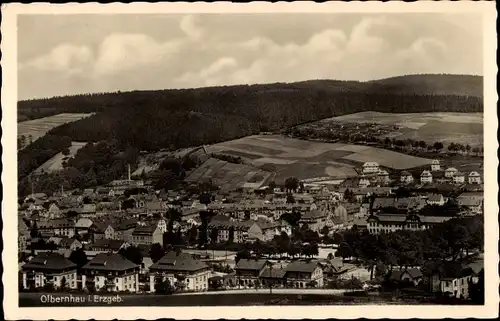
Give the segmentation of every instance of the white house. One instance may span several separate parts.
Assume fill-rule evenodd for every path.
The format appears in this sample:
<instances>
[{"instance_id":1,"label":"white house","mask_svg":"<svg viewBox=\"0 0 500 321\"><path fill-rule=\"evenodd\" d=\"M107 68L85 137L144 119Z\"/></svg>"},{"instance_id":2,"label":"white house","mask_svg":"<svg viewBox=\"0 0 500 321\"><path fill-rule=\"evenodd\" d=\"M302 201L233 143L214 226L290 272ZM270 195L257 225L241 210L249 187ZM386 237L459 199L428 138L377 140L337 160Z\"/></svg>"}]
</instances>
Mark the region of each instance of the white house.
<instances>
[{"instance_id":1,"label":"white house","mask_svg":"<svg viewBox=\"0 0 500 321\"><path fill-rule=\"evenodd\" d=\"M369 186L370 185L370 181L366 178L362 176L359 181L358 184L359 187L361 188L365 188Z\"/></svg>"},{"instance_id":2,"label":"white house","mask_svg":"<svg viewBox=\"0 0 500 321\"><path fill-rule=\"evenodd\" d=\"M439 171L440 169L440 164L439 160L435 159L434 159L431 164L431 171Z\"/></svg>"},{"instance_id":3,"label":"white house","mask_svg":"<svg viewBox=\"0 0 500 321\"><path fill-rule=\"evenodd\" d=\"M362 167L362 171L364 174L369 173L378 173L379 169L379 164L375 162L365 162Z\"/></svg>"},{"instance_id":4,"label":"white house","mask_svg":"<svg viewBox=\"0 0 500 321\"><path fill-rule=\"evenodd\" d=\"M457 184L461 184L465 182L465 175L463 173L459 172L457 172L453 177L453 183Z\"/></svg>"},{"instance_id":5,"label":"white house","mask_svg":"<svg viewBox=\"0 0 500 321\"><path fill-rule=\"evenodd\" d=\"M474 171L472 171L468 176L468 180L469 184L481 184L481 178L480 174Z\"/></svg>"},{"instance_id":6,"label":"white house","mask_svg":"<svg viewBox=\"0 0 500 321\"><path fill-rule=\"evenodd\" d=\"M432 175L429 171L425 170L421 173L420 178L421 184L430 183L432 183Z\"/></svg>"},{"instance_id":7,"label":"white house","mask_svg":"<svg viewBox=\"0 0 500 321\"><path fill-rule=\"evenodd\" d=\"M389 173L385 170L380 170L378 174L378 181L383 184L387 184L390 183Z\"/></svg>"},{"instance_id":8,"label":"white house","mask_svg":"<svg viewBox=\"0 0 500 321\"><path fill-rule=\"evenodd\" d=\"M445 170L445 177L447 178L451 178L459 171L456 168L450 167Z\"/></svg>"},{"instance_id":9,"label":"white house","mask_svg":"<svg viewBox=\"0 0 500 321\"><path fill-rule=\"evenodd\" d=\"M409 184L413 182L413 178L412 174L406 171L404 171L401 173L401 177L400 179L401 183Z\"/></svg>"}]
</instances>

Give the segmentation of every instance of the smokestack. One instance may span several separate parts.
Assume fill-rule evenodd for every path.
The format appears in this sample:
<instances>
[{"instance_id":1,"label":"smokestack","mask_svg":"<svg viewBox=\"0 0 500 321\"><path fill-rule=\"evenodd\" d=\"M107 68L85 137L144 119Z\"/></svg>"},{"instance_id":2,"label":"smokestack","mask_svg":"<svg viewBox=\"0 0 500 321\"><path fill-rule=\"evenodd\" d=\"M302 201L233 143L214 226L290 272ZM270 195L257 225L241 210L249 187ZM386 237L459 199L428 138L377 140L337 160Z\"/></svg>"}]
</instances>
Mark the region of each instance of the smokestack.
<instances>
[{"instance_id":1,"label":"smokestack","mask_svg":"<svg viewBox=\"0 0 500 321\"><path fill-rule=\"evenodd\" d=\"M128 180L130 183L131 179L131 171L130 164L128 164Z\"/></svg>"}]
</instances>

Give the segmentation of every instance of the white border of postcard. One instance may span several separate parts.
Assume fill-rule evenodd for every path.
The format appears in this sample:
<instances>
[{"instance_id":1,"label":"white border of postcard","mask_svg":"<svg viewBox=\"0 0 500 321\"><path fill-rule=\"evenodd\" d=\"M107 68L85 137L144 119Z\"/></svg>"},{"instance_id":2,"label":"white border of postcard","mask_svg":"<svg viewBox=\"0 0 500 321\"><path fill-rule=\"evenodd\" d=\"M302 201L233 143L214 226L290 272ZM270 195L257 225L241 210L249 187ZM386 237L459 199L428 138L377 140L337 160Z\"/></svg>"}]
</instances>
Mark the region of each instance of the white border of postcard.
<instances>
[{"instance_id":1,"label":"white border of postcard","mask_svg":"<svg viewBox=\"0 0 500 321\"><path fill-rule=\"evenodd\" d=\"M495 1L469 2L438 2L424 1L409 3L394 1L390 2L332 2L319 4L311 2L234 4L221 2L217 3L164 3L100 4L96 3L76 4L2 4L2 60L3 76L2 97L3 163L2 182L4 187L2 209L4 249L3 253L4 271L3 279L4 289L4 309L6 319L31 319L36 320L59 319L155 319L163 317L181 319L216 319L220 318L235 319L245 318L249 319L258 318L318 319L335 317L340 318L444 318L448 317L463 318L467 317L486 318L498 316L498 280L497 265L499 261L497 248L498 230L497 177L496 173L498 164L496 154L498 146L496 138L497 126L496 104L497 100L496 85L497 69L495 55L497 45ZM17 51L16 18L18 14L47 14L162 13L224 13L307 12L436 12L477 12L483 14L484 42L484 155L485 174L485 272L485 306L390 306L333 306L306 306L210 307L84 307L19 308L18 304L16 232L17 188L16 153Z\"/></svg>"}]
</instances>

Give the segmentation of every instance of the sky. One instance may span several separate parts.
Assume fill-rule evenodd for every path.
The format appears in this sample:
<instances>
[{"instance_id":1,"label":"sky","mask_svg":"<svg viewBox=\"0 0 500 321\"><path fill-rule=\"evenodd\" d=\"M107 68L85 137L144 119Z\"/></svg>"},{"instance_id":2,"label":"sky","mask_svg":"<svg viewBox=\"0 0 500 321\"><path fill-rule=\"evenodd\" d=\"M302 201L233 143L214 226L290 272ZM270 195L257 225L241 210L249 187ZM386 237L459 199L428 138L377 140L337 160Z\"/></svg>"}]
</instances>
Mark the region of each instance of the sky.
<instances>
[{"instance_id":1,"label":"sky","mask_svg":"<svg viewBox=\"0 0 500 321\"><path fill-rule=\"evenodd\" d=\"M481 15L458 13L398 13L376 14L346 13L268 13L264 14L186 14L46 15L18 15L18 99L22 100L84 93L200 87L222 85L288 82L316 79L360 80L364 81L408 74L438 73L483 75L482 34Z\"/></svg>"}]
</instances>

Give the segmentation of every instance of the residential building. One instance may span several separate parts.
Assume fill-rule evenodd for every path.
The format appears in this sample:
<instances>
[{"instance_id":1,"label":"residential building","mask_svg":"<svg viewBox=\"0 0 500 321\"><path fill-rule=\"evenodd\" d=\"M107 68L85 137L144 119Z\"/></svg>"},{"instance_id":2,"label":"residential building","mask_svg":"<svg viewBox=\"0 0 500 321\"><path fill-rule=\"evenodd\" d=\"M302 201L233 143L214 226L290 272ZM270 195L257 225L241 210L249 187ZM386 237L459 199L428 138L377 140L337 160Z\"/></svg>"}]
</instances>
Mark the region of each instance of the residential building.
<instances>
[{"instance_id":1,"label":"residential building","mask_svg":"<svg viewBox=\"0 0 500 321\"><path fill-rule=\"evenodd\" d=\"M285 276L287 271L283 268L279 267L273 267L265 266L259 274L259 278L263 287L283 287L287 286L287 282Z\"/></svg>"},{"instance_id":2,"label":"residential building","mask_svg":"<svg viewBox=\"0 0 500 321\"><path fill-rule=\"evenodd\" d=\"M89 233L93 224L92 220L88 218L81 218L75 223L75 227L76 233L80 235L87 234Z\"/></svg>"},{"instance_id":3,"label":"residential building","mask_svg":"<svg viewBox=\"0 0 500 321\"><path fill-rule=\"evenodd\" d=\"M149 267L150 275L150 292L154 292L155 288L155 284L159 281L169 280L171 285L184 290L193 291L204 291L208 290L208 280L210 276L210 269L208 265L200 260L195 259L189 254L170 251L158 261Z\"/></svg>"},{"instance_id":4,"label":"residential building","mask_svg":"<svg viewBox=\"0 0 500 321\"><path fill-rule=\"evenodd\" d=\"M358 184L359 188L365 188L369 186L370 186L370 182L366 177L362 176L359 180Z\"/></svg>"},{"instance_id":5,"label":"residential building","mask_svg":"<svg viewBox=\"0 0 500 321\"><path fill-rule=\"evenodd\" d=\"M217 229L218 233L216 243L223 243L229 241L232 233L232 242L237 243L241 243L245 242L248 238L249 232L250 227L255 224L253 221L246 221L244 222L228 220L217 220L212 219L209 223L207 229L209 237L213 229Z\"/></svg>"},{"instance_id":6,"label":"residential building","mask_svg":"<svg viewBox=\"0 0 500 321\"><path fill-rule=\"evenodd\" d=\"M120 249L129 247L129 243L126 242L121 240L104 239L100 239L98 240L97 240L92 244L88 246L88 249L92 251L101 252L108 252L117 253Z\"/></svg>"},{"instance_id":7,"label":"residential building","mask_svg":"<svg viewBox=\"0 0 500 321\"><path fill-rule=\"evenodd\" d=\"M481 184L481 177L479 173L474 171L473 171L469 173L468 180L469 184Z\"/></svg>"},{"instance_id":8,"label":"residential building","mask_svg":"<svg viewBox=\"0 0 500 321\"><path fill-rule=\"evenodd\" d=\"M455 168L451 167L445 170L445 178L453 178L453 176L459 171Z\"/></svg>"},{"instance_id":9,"label":"residential building","mask_svg":"<svg viewBox=\"0 0 500 321\"><path fill-rule=\"evenodd\" d=\"M139 226L132 232L132 244L153 244L158 243L163 246L163 234L161 231L160 227L156 226Z\"/></svg>"},{"instance_id":10,"label":"residential building","mask_svg":"<svg viewBox=\"0 0 500 321\"><path fill-rule=\"evenodd\" d=\"M65 219L53 219L55 220L40 221L38 225L38 229L41 234L47 236L60 236L73 237L75 234L75 222L71 220Z\"/></svg>"},{"instance_id":11,"label":"residential building","mask_svg":"<svg viewBox=\"0 0 500 321\"><path fill-rule=\"evenodd\" d=\"M391 280L399 282L404 281L413 283L414 286L417 286L423 279L423 275L420 270L421 269L415 268L405 268L401 270L393 270L389 277L390 279Z\"/></svg>"},{"instance_id":12,"label":"residential building","mask_svg":"<svg viewBox=\"0 0 500 321\"><path fill-rule=\"evenodd\" d=\"M445 204L445 200L442 194L431 194L427 196L427 204L432 205L437 205L441 206Z\"/></svg>"},{"instance_id":13,"label":"residential building","mask_svg":"<svg viewBox=\"0 0 500 321\"><path fill-rule=\"evenodd\" d=\"M378 173L378 179L379 183L384 184L388 184L390 183L390 179L389 174L386 170L380 170Z\"/></svg>"},{"instance_id":14,"label":"residential building","mask_svg":"<svg viewBox=\"0 0 500 321\"><path fill-rule=\"evenodd\" d=\"M294 261L286 266L286 272L285 277L289 286L300 288L312 287L316 287L320 288L323 287L323 270L321 266L318 261L307 262L303 261Z\"/></svg>"},{"instance_id":15,"label":"residential building","mask_svg":"<svg viewBox=\"0 0 500 321\"><path fill-rule=\"evenodd\" d=\"M432 159L431 167L431 171L440 171L440 161L436 159L434 159L433 161Z\"/></svg>"},{"instance_id":16,"label":"residential building","mask_svg":"<svg viewBox=\"0 0 500 321\"><path fill-rule=\"evenodd\" d=\"M461 184L465 183L465 177L464 173L458 172L457 171L453 177L453 183L457 184Z\"/></svg>"},{"instance_id":17,"label":"residential building","mask_svg":"<svg viewBox=\"0 0 500 321\"><path fill-rule=\"evenodd\" d=\"M256 281L258 281L261 272L268 263L268 261L266 260L240 259L235 266L234 270L236 275L237 281L239 287L253 287Z\"/></svg>"},{"instance_id":18,"label":"residential building","mask_svg":"<svg viewBox=\"0 0 500 321\"><path fill-rule=\"evenodd\" d=\"M123 255L112 253L99 253L89 262L83 266L82 284L87 288L92 287L99 290L105 287L109 292L118 292L120 291L139 292L139 265L133 263L122 256Z\"/></svg>"},{"instance_id":19,"label":"residential building","mask_svg":"<svg viewBox=\"0 0 500 321\"><path fill-rule=\"evenodd\" d=\"M305 224L313 231L319 232L325 225L327 216L328 213L324 211L314 210L313 211L309 211L302 215L301 219L299 221L299 225L301 226Z\"/></svg>"},{"instance_id":20,"label":"residential building","mask_svg":"<svg viewBox=\"0 0 500 321\"><path fill-rule=\"evenodd\" d=\"M432 179L433 179L432 175L429 171L425 170L421 173L420 178L421 185L422 184L432 183Z\"/></svg>"},{"instance_id":21,"label":"residential building","mask_svg":"<svg viewBox=\"0 0 500 321\"><path fill-rule=\"evenodd\" d=\"M439 292L447 294L450 296L458 298L467 299L469 296L469 283L476 283L473 281L475 274L472 268L466 268L464 269L450 270L446 270L444 274L440 276L439 283Z\"/></svg>"},{"instance_id":22,"label":"residential building","mask_svg":"<svg viewBox=\"0 0 500 321\"><path fill-rule=\"evenodd\" d=\"M431 216L421 216L414 214L407 215L405 214L378 214L376 215L372 214L367 219L367 228L370 233L375 234L388 233L400 230L424 230L436 224L440 224L452 218L451 217Z\"/></svg>"},{"instance_id":23,"label":"residential building","mask_svg":"<svg viewBox=\"0 0 500 321\"><path fill-rule=\"evenodd\" d=\"M58 245L58 247L62 249L66 249L72 251L82 248L82 243L77 239L73 237L71 238L69 238L65 237L61 239Z\"/></svg>"},{"instance_id":24,"label":"residential building","mask_svg":"<svg viewBox=\"0 0 500 321\"><path fill-rule=\"evenodd\" d=\"M342 203L344 204L340 204L334 209L333 214L335 217L339 217L343 222L347 222L353 218L354 218L354 216L360 212L360 205L356 203Z\"/></svg>"},{"instance_id":25,"label":"residential building","mask_svg":"<svg viewBox=\"0 0 500 321\"><path fill-rule=\"evenodd\" d=\"M275 222L269 221L260 220L253 223L248 230L248 240L259 240L264 242L269 241L273 239L275 235L279 235L283 232L291 236L291 226L285 221L280 220Z\"/></svg>"},{"instance_id":26,"label":"residential building","mask_svg":"<svg viewBox=\"0 0 500 321\"><path fill-rule=\"evenodd\" d=\"M377 173L379 170L379 164L375 162L367 162L362 165L362 170L363 174Z\"/></svg>"},{"instance_id":27,"label":"residential building","mask_svg":"<svg viewBox=\"0 0 500 321\"><path fill-rule=\"evenodd\" d=\"M22 266L23 289L30 289L43 287L48 284L52 284L56 288L60 288L62 284L66 287L72 289L77 289L77 281L76 264L73 263L60 254L47 252L39 253L39 254Z\"/></svg>"}]
</instances>

